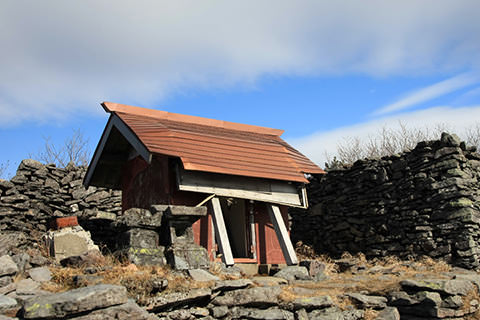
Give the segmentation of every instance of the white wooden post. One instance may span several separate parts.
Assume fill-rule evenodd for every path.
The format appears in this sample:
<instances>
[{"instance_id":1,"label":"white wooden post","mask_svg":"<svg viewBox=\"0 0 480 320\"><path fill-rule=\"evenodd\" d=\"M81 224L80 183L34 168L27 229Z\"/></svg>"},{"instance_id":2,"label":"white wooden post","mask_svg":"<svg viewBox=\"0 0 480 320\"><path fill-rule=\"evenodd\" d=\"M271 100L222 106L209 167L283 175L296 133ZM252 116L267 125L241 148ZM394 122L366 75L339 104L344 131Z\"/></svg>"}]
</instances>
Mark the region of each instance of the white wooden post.
<instances>
[{"instance_id":1,"label":"white wooden post","mask_svg":"<svg viewBox=\"0 0 480 320\"><path fill-rule=\"evenodd\" d=\"M293 265L298 264L298 262L295 251L292 244L288 233L282 216L279 207L276 205L269 204L268 206L270 218L274 226L275 231L282 250L283 254L288 265Z\"/></svg>"},{"instance_id":2,"label":"white wooden post","mask_svg":"<svg viewBox=\"0 0 480 320\"><path fill-rule=\"evenodd\" d=\"M218 198L216 197L211 198L213 210L213 221L215 229L216 234L216 238L219 244L220 250L222 254L222 259L224 263L228 266L233 265L234 263L233 257L224 220L223 218L221 206Z\"/></svg>"}]
</instances>

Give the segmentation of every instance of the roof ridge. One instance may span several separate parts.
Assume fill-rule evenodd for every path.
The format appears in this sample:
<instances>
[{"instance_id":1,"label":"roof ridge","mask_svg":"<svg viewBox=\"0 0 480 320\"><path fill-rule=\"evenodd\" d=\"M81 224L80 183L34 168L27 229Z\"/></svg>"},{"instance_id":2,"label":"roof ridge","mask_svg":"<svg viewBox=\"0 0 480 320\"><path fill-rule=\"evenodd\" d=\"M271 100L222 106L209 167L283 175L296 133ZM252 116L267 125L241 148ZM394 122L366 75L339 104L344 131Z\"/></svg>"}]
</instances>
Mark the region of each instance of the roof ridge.
<instances>
[{"instance_id":1,"label":"roof ridge","mask_svg":"<svg viewBox=\"0 0 480 320\"><path fill-rule=\"evenodd\" d=\"M279 136L283 134L284 130L258 126L238 123L201 117L181 114L158 110L109 102L102 102L101 104L107 113L118 112L129 114L133 114L153 118L179 122L196 124L232 130Z\"/></svg>"}]
</instances>

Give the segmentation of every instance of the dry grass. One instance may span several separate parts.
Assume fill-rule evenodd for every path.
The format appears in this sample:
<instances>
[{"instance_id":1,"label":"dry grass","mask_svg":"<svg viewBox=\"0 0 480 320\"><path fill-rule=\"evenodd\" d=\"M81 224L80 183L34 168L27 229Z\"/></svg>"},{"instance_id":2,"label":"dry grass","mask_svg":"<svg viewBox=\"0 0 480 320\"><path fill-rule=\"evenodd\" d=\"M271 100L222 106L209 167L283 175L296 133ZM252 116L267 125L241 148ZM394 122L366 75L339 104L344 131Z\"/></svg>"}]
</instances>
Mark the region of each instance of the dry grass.
<instances>
[{"instance_id":1,"label":"dry grass","mask_svg":"<svg viewBox=\"0 0 480 320\"><path fill-rule=\"evenodd\" d=\"M362 266L362 270L352 270L340 273L334 260L326 256L317 256L316 260L320 261L326 265L325 274L329 277L324 281L299 283L285 287L280 296L282 300L287 302L299 297L308 296L296 293L293 287L299 287L313 290L310 296L329 295L336 305L343 310L355 304L349 298L345 296L347 293L356 292L360 292L372 295L383 295L389 292L400 290L400 281L413 278L418 274L422 274L425 277L438 278L447 277L441 275L441 273L451 271L452 267L441 261L436 261L430 258L421 258L416 261L411 260L403 261L397 257L391 256L380 259L367 260L365 256L360 254L353 256L347 253L342 256L342 259L347 259L355 261L357 266ZM365 319L375 319L378 312L373 310L367 309L365 313ZM470 300L477 298L472 296Z\"/></svg>"},{"instance_id":2,"label":"dry grass","mask_svg":"<svg viewBox=\"0 0 480 320\"><path fill-rule=\"evenodd\" d=\"M296 298L329 295L338 307L344 310L355 304L345 294L353 292L360 292L372 295L383 295L389 292L399 290L401 280L410 279L421 273L423 278L442 278L441 273L451 271L451 267L443 262L435 261L430 258L403 261L395 257L368 260L364 255L350 255L346 254L342 257L356 262L355 267L345 272L340 272L336 261L325 255L314 258L324 264L326 279L321 281L297 283L283 287L279 298L286 303L292 301ZM112 256L108 255L95 261L97 272L90 276L97 277L103 283L116 284L125 286L131 298L142 304L157 293L154 281L168 280L166 291L187 291L193 288L204 288L213 286L215 281L203 282L196 282L183 274L172 270L168 267L144 266L137 266L123 261L119 261ZM86 268L73 268L51 267L53 282L43 284L42 289L55 292L64 291L83 286L93 284L86 274ZM234 276L222 273L220 264L212 264L209 271L223 279L229 279ZM465 308L470 308L470 301L476 300L480 301L479 293L473 292L465 298ZM377 311L366 309L364 319L375 319ZM86 277L86 282L74 281L75 276ZM354 268L361 266L358 271ZM302 288L308 290L298 290Z\"/></svg>"},{"instance_id":3,"label":"dry grass","mask_svg":"<svg viewBox=\"0 0 480 320\"><path fill-rule=\"evenodd\" d=\"M41 289L52 292L61 292L77 288L100 283L119 285L126 287L130 297L136 300L139 304L143 304L150 297L155 295L160 289L157 283L166 280L169 282L166 291L187 291L196 288L210 287L214 285L214 281L204 282L196 282L182 274L174 272L168 266L138 266L134 264L123 262L118 260L112 256L105 256L94 263L97 270L94 274L86 274L86 267L50 267L52 274L52 281L43 284Z\"/></svg>"},{"instance_id":4,"label":"dry grass","mask_svg":"<svg viewBox=\"0 0 480 320\"><path fill-rule=\"evenodd\" d=\"M472 304L476 305L477 310L472 314L466 317L467 320L469 320L480 319L480 308L478 308L478 306L480 302L480 297L478 288L475 288L475 289L469 292L463 299L464 304L461 310L467 314L471 312ZM471 302L476 302L474 303Z\"/></svg>"},{"instance_id":5,"label":"dry grass","mask_svg":"<svg viewBox=\"0 0 480 320\"><path fill-rule=\"evenodd\" d=\"M378 311L376 311L372 309L369 308L364 311L363 319L366 320L372 320L376 319L378 315Z\"/></svg>"}]
</instances>

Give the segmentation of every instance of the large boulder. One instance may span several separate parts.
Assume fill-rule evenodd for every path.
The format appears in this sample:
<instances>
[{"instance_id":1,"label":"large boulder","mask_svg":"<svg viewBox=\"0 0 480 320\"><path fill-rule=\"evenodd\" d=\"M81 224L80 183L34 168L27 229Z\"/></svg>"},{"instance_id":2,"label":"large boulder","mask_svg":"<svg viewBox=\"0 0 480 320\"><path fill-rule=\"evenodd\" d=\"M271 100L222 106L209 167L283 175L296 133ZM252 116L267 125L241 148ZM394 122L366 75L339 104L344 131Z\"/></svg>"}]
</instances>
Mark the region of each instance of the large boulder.
<instances>
[{"instance_id":1,"label":"large boulder","mask_svg":"<svg viewBox=\"0 0 480 320\"><path fill-rule=\"evenodd\" d=\"M454 279L450 280L438 279L431 279L427 280L406 280L399 282L405 291L426 291L437 292L444 295L460 295L464 296L476 288L471 281L466 280Z\"/></svg>"},{"instance_id":2,"label":"large boulder","mask_svg":"<svg viewBox=\"0 0 480 320\"><path fill-rule=\"evenodd\" d=\"M282 278L289 281L300 280L310 280L311 278L308 271L306 267L302 266L287 266L278 272L274 274L274 277Z\"/></svg>"},{"instance_id":3,"label":"large boulder","mask_svg":"<svg viewBox=\"0 0 480 320\"><path fill-rule=\"evenodd\" d=\"M17 302L16 300L6 296L2 295L0 295L0 313L4 313L6 311L14 308L17 306Z\"/></svg>"},{"instance_id":4,"label":"large boulder","mask_svg":"<svg viewBox=\"0 0 480 320\"><path fill-rule=\"evenodd\" d=\"M77 314L98 309L105 308L126 303L128 300L126 287L121 286L102 284L101 285L91 286L45 296L38 296L27 300L23 307L23 317L27 319L60 319Z\"/></svg>"},{"instance_id":5,"label":"large boulder","mask_svg":"<svg viewBox=\"0 0 480 320\"><path fill-rule=\"evenodd\" d=\"M99 251L99 247L95 245L91 239L90 232L86 231L81 226L74 226L55 231L50 231L45 235L45 239L50 250L50 254L59 262L68 257L81 255L93 250Z\"/></svg>"},{"instance_id":6,"label":"large boulder","mask_svg":"<svg viewBox=\"0 0 480 320\"><path fill-rule=\"evenodd\" d=\"M254 287L252 288L243 289L232 291L227 292L222 296L218 296L212 301L215 305L238 306L260 307L263 308L277 305L279 301L278 296L282 292L281 288L277 287Z\"/></svg>"},{"instance_id":7,"label":"large boulder","mask_svg":"<svg viewBox=\"0 0 480 320\"><path fill-rule=\"evenodd\" d=\"M4 255L0 257L0 276L16 274L19 270L17 265L10 256L6 255Z\"/></svg>"},{"instance_id":8,"label":"large boulder","mask_svg":"<svg viewBox=\"0 0 480 320\"><path fill-rule=\"evenodd\" d=\"M132 320L130 319L139 320L154 320L159 318L154 315L149 313L145 310L138 306L133 300L129 300L129 301L123 304L110 307L103 309L93 311L85 315L73 318L71 320Z\"/></svg>"},{"instance_id":9,"label":"large boulder","mask_svg":"<svg viewBox=\"0 0 480 320\"><path fill-rule=\"evenodd\" d=\"M186 292L174 292L162 294L150 299L147 305L147 310L155 312L185 305L195 302L200 301L206 300L210 299L211 295L211 290L206 288L201 288L199 289L193 289Z\"/></svg>"}]
</instances>

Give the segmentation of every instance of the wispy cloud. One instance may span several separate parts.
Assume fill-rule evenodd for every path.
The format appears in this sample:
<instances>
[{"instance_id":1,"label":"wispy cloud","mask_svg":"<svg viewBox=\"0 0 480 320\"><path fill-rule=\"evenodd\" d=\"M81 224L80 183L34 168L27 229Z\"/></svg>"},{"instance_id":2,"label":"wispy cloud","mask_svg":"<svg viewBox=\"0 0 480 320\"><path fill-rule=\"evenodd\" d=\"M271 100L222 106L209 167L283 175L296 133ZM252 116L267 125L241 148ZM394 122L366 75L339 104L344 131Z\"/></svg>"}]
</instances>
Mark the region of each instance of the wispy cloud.
<instances>
[{"instance_id":1,"label":"wispy cloud","mask_svg":"<svg viewBox=\"0 0 480 320\"><path fill-rule=\"evenodd\" d=\"M406 109L422 103L450 93L476 83L480 80L480 77L472 73L464 73L448 79L415 91L407 95L401 99L391 104L385 106L374 112L374 115L382 115Z\"/></svg>"},{"instance_id":2,"label":"wispy cloud","mask_svg":"<svg viewBox=\"0 0 480 320\"><path fill-rule=\"evenodd\" d=\"M214 88L252 83L264 75L327 75L364 74L376 76L432 74L480 67L478 57L480 48L478 15L480 4L479 0L465 0L460 3L446 0L405 1L397 2L380 0L358 1L258 1L248 0L235 2L199 1L106 0L101 2L90 0L72 2L47 0L43 1L0 1L0 125L30 119L51 121L73 113L94 111L101 100L117 100L127 103L147 105L180 90L191 87Z\"/></svg>"},{"instance_id":3,"label":"wispy cloud","mask_svg":"<svg viewBox=\"0 0 480 320\"><path fill-rule=\"evenodd\" d=\"M437 126L445 127L461 136L465 129L480 123L480 105L468 107L456 108L447 106L437 107L401 114L354 125L324 132L318 132L302 138L293 139L289 139L290 143L322 167L327 159L327 154L331 156L336 155L338 145L344 142L346 138L358 138L362 141L368 141L369 137L375 137L383 127L398 127L399 123L405 124L408 128L433 128Z\"/></svg>"}]
</instances>

